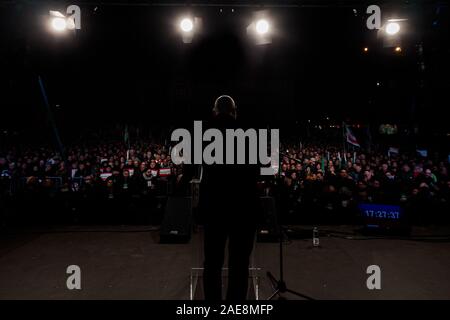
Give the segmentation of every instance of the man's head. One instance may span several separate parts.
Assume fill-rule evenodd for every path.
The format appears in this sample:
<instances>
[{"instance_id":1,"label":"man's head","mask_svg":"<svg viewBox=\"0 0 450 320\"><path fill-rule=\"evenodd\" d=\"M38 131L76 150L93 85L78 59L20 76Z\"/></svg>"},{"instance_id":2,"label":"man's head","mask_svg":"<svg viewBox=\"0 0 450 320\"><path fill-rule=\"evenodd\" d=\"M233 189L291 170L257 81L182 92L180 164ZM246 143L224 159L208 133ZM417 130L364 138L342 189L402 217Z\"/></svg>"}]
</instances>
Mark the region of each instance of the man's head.
<instances>
[{"instance_id":1,"label":"man's head","mask_svg":"<svg viewBox=\"0 0 450 320\"><path fill-rule=\"evenodd\" d=\"M227 95L220 95L216 100L214 104L213 112L215 116L222 115L229 115L233 117L234 118L236 118L236 105L232 97Z\"/></svg>"}]
</instances>

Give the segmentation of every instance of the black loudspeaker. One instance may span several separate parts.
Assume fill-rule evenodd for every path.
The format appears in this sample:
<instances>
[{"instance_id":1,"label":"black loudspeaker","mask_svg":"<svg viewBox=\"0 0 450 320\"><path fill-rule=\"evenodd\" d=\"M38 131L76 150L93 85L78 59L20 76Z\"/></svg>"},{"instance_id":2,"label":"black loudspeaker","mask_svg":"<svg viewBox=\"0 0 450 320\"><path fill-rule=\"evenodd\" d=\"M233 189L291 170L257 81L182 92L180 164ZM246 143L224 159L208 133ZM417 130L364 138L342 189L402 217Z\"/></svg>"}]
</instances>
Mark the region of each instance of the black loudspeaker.
<instances>
[{"instance_id":1,"label":"black loudspeaker","mask_svg":"<svg viewBox=\"0 0 450 320\"><path fill-rule=\"evenodd\" d=\"M185 243L189 242L191 235L192 207L192 197L168 197L163 220L160 231L160 243Z\"/></svg>"},{"instance_id":2,"label":"black loudspeaker","mask_svg":"<svg viewBox=\"0 0 450 320\"><path fill-rule=\"evenodd\" d=\"M277 214L277 210L275 201L276 200L272 197L265 196L260 198L262 213L261 219L257 231L257 242L278 242L279 234Z\"/></svg>"}]
</instances>

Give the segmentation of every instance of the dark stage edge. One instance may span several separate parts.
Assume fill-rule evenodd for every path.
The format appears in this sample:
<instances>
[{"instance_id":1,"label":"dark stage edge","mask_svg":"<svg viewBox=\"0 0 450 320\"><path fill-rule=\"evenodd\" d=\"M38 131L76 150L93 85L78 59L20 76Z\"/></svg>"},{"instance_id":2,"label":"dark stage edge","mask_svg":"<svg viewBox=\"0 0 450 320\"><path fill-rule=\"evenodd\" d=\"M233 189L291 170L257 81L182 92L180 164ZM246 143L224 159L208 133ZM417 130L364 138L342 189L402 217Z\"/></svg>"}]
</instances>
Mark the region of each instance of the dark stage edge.
<instances>
[{"instance_id":1,"label":"dark stage edge","mask_svg":"<svg viewBox=\"0 0 450 320\"><path fill-rule=\"evenodd\" d=\"M0 236L0 299L189 299L191 266L199 267L201 234L196 233L189 244L158 244L158 232L145 227L121 226L75 227L48 228L44 234L35 230L20 231L3 230ZM289 244L285 244L285 278L290 288L317 299L450 299L450 242L415 241L398 239L352 240L333 237L320 237L321 248L313 248L310 240L291 240ZM278 277L278 245L274 243L258 243L255 253L255 267L260 267L259 296L262 301L273 292L265 273L270 270ZM66 268L73 264L81 266L82 280L82 289L70 291L66 287ZM366 268L373 264L381 266L381 290L368 290L366 286ZM412 233L417 235L438 234L450 234L449 228L416 228ZM344 233L353 231L355 226L320 226L321 230L337 230ZM201 279L195 299L201 299ZM286 295L287 299L297 299L293 296Z\"/></svg>"}]
</instances>

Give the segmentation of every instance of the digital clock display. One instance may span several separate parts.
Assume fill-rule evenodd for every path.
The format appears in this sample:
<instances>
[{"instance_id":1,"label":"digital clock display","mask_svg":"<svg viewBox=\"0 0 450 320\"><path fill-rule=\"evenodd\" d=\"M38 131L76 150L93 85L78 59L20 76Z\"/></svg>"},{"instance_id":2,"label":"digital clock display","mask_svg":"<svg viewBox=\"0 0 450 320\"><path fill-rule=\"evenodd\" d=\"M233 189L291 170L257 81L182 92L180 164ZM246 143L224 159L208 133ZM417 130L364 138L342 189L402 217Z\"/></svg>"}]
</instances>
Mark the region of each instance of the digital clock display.
<instances>
[{"instance_id":1,"label":"digital clock display","mask_svg":"<svg viewBox=\"0 0 450 320\"><path fill-rule=\"evenodd\" d=\"M399 220L401 217L401 210L400 206L385 205L373 204L360 204L359 206L361 214L366 218L374 219L391 220Z\"/></svg>"}]
</instances>

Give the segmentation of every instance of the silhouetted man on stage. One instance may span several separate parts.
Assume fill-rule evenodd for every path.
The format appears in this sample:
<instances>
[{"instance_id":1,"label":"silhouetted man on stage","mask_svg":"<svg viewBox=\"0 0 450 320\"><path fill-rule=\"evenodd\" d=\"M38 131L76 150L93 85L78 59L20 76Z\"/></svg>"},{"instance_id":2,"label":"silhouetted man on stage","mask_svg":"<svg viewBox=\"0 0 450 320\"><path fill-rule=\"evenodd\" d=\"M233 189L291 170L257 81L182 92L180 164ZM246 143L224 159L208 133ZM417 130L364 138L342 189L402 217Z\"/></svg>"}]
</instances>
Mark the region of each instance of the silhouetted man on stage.
<instances>
[{"instance_id":1,"label":"silhouetted man on stage","mask_svg":"<svg viewBox=\"0 0 450 320\"><path fill-rule=\"evenodd\" d=\"M205 235L204 242L204 291L206 300L217 301L222 299L222 280L221 276L224 263L225 248L227 239L229 251L228 258L228 289L226 299L230 301L246 300L248 287L249 261L253 245L256 227L256 216L258 200L256 186L259 169L257 165L244 165L214 164L212 165L204 165L200 203L204 224ZM230 96L220 96L215 103L210 128L216 128L222 131L223 136L225 136L225 129L232 129L241 128L245 130L238 122L236 115L236 104ZM248 156L248 146L246 142L246 151ZM236 160L236 147L234 154Z\"/></svg>"}]
</instances>

